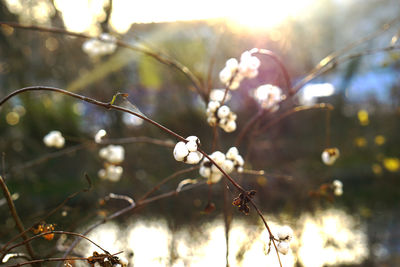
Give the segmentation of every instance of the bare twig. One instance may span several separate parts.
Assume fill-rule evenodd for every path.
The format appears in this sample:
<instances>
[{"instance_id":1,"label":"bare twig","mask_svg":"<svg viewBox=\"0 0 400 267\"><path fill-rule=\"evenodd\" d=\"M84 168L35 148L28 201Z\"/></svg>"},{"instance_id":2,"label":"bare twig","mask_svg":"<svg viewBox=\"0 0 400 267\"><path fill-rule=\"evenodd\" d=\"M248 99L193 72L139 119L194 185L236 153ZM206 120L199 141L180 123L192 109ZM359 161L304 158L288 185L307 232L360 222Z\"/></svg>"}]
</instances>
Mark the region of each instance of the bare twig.
<instances>
[{"instance_id":1,"label":"bare twig","mask_svg":"<svg viewBox=\"0 0 400 267\"><path fill-rule=\"evenodd\" d=\"M104 249L99 245L84 235L78 233L63 231L47 231L49 232L44 232L31 237L24 241L14 245L8 248L5 252L6 253L10 252L13 249L22 245L27 244L33 240L45 235L52 234L62 234L76 236L82 239L84 239L88 241L103 251L104 253L109 254L111 254L109 252Z\"/></svg>"},{"instance_id":2,"label":"bare twig","mask_svg":"<svg viewBox=\"0 0 400 267\"><path fill-rule=\"evenodd\" d=\"M32 229L35 225L40 223L40 222L44 221L49 217L56 212L66 204L69 200L73 198L78 194L82 192L86 192L90 190L91 188L91 183L90 179L86 173L85 176L86 180L87 178L88 184L88 188L83 189L79 191L75 192L67 197L64 201L46 215L46 216L35 223L29 228L19 234L7 242L0 250L1 251L5 251L9 245L21 236L26 235L26 233Z\"/></svg>"},{"instance_id":3,"label":"bare twig","mask_svg":"<svg viewBox=\"0 0 400 267\"><path fill-rule=\"evenodd\" d=\"M156 185L142 196L138 202L140 203L144 200L148 198L151 194L158 190L162 185L175 178L183 174L199 169L199 166L193 166L195 167L190 167L186 169L181 170L174 173L165 178Z\"/></svg>"},{"instance_id":4,"label":"bare twig","mask_svg":"<svg viewBox=\"0 0 400 267\"><path fill-rule=\"evenodd\" d=\"M20 172L28 168L30 168L46 162L51 159L59 157L65 155L70 154L83 149L87 148L91 144L89 143L83 143L85 144L81 144L74 146L70 147L57 151L46 154L38 158L19 165L10 168L7 172L9 173L13 173Z\"/></svg>"},{"instance_id":5,"label":"bare twig","mask_svg":"<svg viewBox=\"0 0 400 267\"><path fill-rule=\"evenodd\" d=\"M174 147L175 143L171 140L162 140L145 136L141 136L137 137L118 138L114 139L102 139L101 143L99 144L121 144L140 143L147 143L161 146L170 147Z\"/></svg>"},{"instance_id":6,"label":"bare twig","mask_svg":"<svg viewBox=\"0 0 400 267\"><path fill-rule=\"evenodd\" d=\"M153 58L161 63L172 67L180 72L190 80L199 95L202 96L203 100L206 101L206 96L202 90L201 84L198 78L184 65L168 56L162 54L158 51L154 51L129 44L120 40L117 40L116 43L118 46L126 48L137 52L142 53ZM11 27L29 30L33 30L43 32L47 32L67 35L87 39L97 38L84 34L71 32L64 29L48 27L29 25L22 25L18 23L10 22L0 22L0 25L7 25ZM108 42L101 39L98 40Z\"/></svg>"},{"instance_id":7,"label":"bare twig","mask_svg":"<svg viewBox=\"0 0 400 267\"><path fill-rule=\"evenodd\" d=\"M258 54L267 56L271 58L279 67L284 77L284 79L286 83L286 88L288 91L290 95L291 93L291 83L289 74L285 65L281 59L274 53L272 51L265 49L261 49L255 48L250 51L253 54Z\"/></svg>"},{"instance_id":8,"label":"bare twig","mask_svg":"<svg viewBox=\"0 0 400 267\"><path fill-rule=\"evenodd\" d=\"M266 110L261 108L247 123L239 134L235 142L235 146L238 147L245 136L248 132L255 124L258 121L263 117L266 112Z\"/></svg>"},{"instance_id":9,"label":"bare twig","mask_svg":"<svg viewBox=\"0 0 400 267\"><path fill-rule=\"evenodd\" d=\"M154 197L142 200L140 203L133 203L130 205L122 209L91 225L82 235L86 235L99 226L124 214L137 208L139 208L150 203L169 197L179 194L175 191L177 190L172 190L172 191L155 196ZM63 257L67 257L71 252L78 244L80 241L80 239L76 239L70 246L66 251L63 256ZM180 192L186 191L197 187L205 184L205 182L201 183L202 182L190 185L189 185L183 188Z\"/></svg>"},{"instance_id":10,"label":"bare twig","mask_svg":"<svg viewBox=\"0 0 400 267\"><path fill-rule=\"evenodd\" d=\"M11 214L15 222L18 229L22 234L22 238L27 241L28 237L27 235L26 235L24 227L22 222L17 212L10 193L6 184L2 176L0 176L0 185L2 189L4 195L7 201L8 206ZM35 258L35 255L32 248L29 243L25 245L25 246L31 258ZM2 157L3 167L3 171L4 169L4 152ZM3 257L4 256L0 257L0 263Z\"/></svg>"},{"instance_id":11,"label":"bare twig","mask_svg":"<svg viewBox=\"0 0 400 267\"><path fill-rule=\"evenodd\" d=\"M3 98L0 102L0 107L11 98L21 93L32 91L50 91L59 93L67 95L81 100L85 102L99 106L108 109L113 109L129 113L142 119L154 125L173 136L182 141L187 142L183 137L177 134L169 129L141 114L136 112L134 112L129 109L108 103L99 101L89 97L84 96L71 92L61 89L53 87L39 86L31 86L33 87L28 87L16 90L7 96Z\"/></svg>"},{"instance_id":12,"label":"bare twig","mask_svg":"<svg viewBox=\"0 0 400 267\"><path fill-rule=\"evenodd\" d=\"M285 118L298 112L303 111L315 109L325 109L332 110L333 106L330 104L325 103L322 103L311 106L299 106L289 110L283 113L277 118L269 122L258 130L256 134L257 135L265 131L278 123Z\"/></svg>"},{"instance_id":13,"label":"bare twig","mask_svg":"<svg viewBox=\"0 0 400 267\"><path fill-rule=\"evenodd\" d=\"M275 241L274 235L272 233L262 213L258 208L254 202L250 197L249 200L249 201L255 209L259 216L262 220L264 224L264 225L268 232L270 237L269 237L273 244L279 261L280 267L282 267L282 265L279 254Z\"/></svg>"},{"instance_id":14,"label":"bare twig","mask_svg":"<svg viewBox=\"0 0 400 267\"><path fill-rule=\"evenodd\" d=\"M322 71L325 67L331 64L330 70L332 68L336 65L337 58L341 56L345 53L362 44L370 40L371 40L389 30L393 25L399 21L399 18L396 18L384 24L381 28L365 37L355 41L351 43L342 49L334 52L324 58L318 63L314 69L310 71L308 75L307 75L292 88L292 94L296 94L298 90L299 90L308 82L318 76L327 71L328 70Z\"/></svg>"}]
</instances>

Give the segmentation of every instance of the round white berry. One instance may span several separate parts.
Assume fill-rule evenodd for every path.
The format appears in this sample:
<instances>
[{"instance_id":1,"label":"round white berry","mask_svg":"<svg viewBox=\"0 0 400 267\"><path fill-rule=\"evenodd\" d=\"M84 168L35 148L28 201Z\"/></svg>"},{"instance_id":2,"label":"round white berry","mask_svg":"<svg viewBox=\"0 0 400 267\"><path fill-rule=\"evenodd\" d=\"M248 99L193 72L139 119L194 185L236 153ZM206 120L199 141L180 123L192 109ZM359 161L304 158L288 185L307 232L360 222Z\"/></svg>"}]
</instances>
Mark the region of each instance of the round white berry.
<instances>
[{"instance_id":1,"label":"round white berry","mask_svg":"<svg viewBox=\"0 0 400 267\"><path fill-rule=\"evenodd\" d=\"M235 158L235 163L240 166L243 166L244 164L244 160L242 156L241 155L237 155Z\"/></svg>"},{"instance_id":2,"label":"round white berry","mask_svg":"<svg viewBox=\"0 0 400 267\"><path fill-rule=\"evenodd\" d=\"M226 156L228 159L235 160L235 159L239 154L239 152L237 148L236 147L232 147L227 151Z\"/></svg>"},{"instance_id":3,"label":"round white berry","mask_svg":"<svg viewBox=\"0 0 400 267\"><path fill-rule=\"evenodd\" d=\"M104 179L108 178L107 177L107 173L105 169L100 169L98 172L98 174L99 178Z\"/></svg>"},{"instance_id":4,"label":"round white berry","mask_svg":"<svg viewBox=\"0 0 400 267\"><path fill-rule=\"evenodd\" d=\"M196 142L192 141L190 141L186 143L186 146L189 151L189 152L193 152L197 151L198 146Z\"/></svg>"},{"instance_id":5,"label":"round white berry","mask_svg":"<svg viewBox=\"0 0 400 267\"><path fill-rule=\"evenodd\" d=\"M332 183L335 188L342 188L343 187L343 183L339 180L334 180L333 183Z\"/></svg>"},{"instance_id":6,"label":"round white berry","mask_svg":"<svg viewBox=\"0 0 400 267\"><path fill-rule=\"evenodd\" d=\"M217 101L210 101L208 104L208 109L211 111L209 112L214 112L220 107L220 103Z\"/></svg>"},{"instance_id":7,"label":"round white berry","mask_svg":"<svg viewBox=\"0 0 400 267\"><path fill-rule=\"evenodd\" d=\"M334 190L334 194L337 196L341 196L343 193L343 189L341 188L335 188Z\"/></svg>"},{"instance_id":8,"label":"round white berry","mask_svg":"<svg viewBox=\"0 0 400 267\"><path fill-rule=\"evenodd\" d=\"M223 164L223 163L225 160L225 156L222 152L218 151L216 151L212 153L210 157L219 165Z\"/></svg>"},{"instance_id":9,"label":"round white berry","mask_svg":"<svg viewBox=\"0 0 400 267\"><path fill-rule=\"evenodd\" d=\"M290 247L289 243L290 242L282 241L278 243L277 246L278 251L284 255L286 255L289 251Z\"/></svg>"},{"instance_id":10,"label":"round white berry","mask_svg":"<svg viewBox=\"0 0 400 267\"><path fill-rule=\"evenodd\" d=\"M227 132L229 133L235 131L237 126L235 121L233 120L231 120L227 122L223 129Z\"/></svg>"},{"instance_id":11,"label":"round white berry","mask_svg":"<svg viewBox=\"0 0 400 267\"><path fill-rule=\"evenodd\" d=\"M107 134L105 130L103 129L100 130L96 133L94 138L96 143L101 143L102 138Z\"/></svg>"},{"instance_id":12,"label":"round white berry","mask_svg":"<svg viewBox=\"0 0 400 267\"><path fill-rule=\"evenodd\" d=\"M220 107L217 112L217 116L222 119L222 118L226 118L229 114L230 112L230 108L228 106L224 105Z\"/></svg>"},{"instance_id":13,"label":"round white berry","mask_svg":"<svg viewBox=\"0 0 400 267\"><path fill-rule=\"evenodd\" d=\"M197 152L190 152L187 157L185 163L191 164L195 164L199 163L202 158L202 154L201 153L196 151Z\"/></svg>"},{"instance_id":14,"label":"round white berry","mask_svg":"<svg viewBox=\"0 0 400 267\"><path fill-rule=\"evenodd\" d=\"M199 142L199 138L195 136L190 136L185 139L186 140L190 142L191 141L197 143Z\"/></svg>"},{"instance_id":15,"label":"round white berry","mask_svg":"<svg viewBox=\"0 0 400 267\"><path fill-rule=\"evenodd\" d=\"M174 157L177 161L183 161L186 156L188 156L189 152L189 150L187 148L185 143L183 142L178 142L175 146L173 153Z\"/></svg>"},{"instance_id":16,"label":"round white berry","mask_svg":"<svg viewBox=\"0 0 400 267\"><path fill-rule=\"evenodd\" d=\"M108 166L107 167L107 176L110 181L115 182L119 181L123 171L123 168L120 166L110 165Z\"/></svg>"},{"instance_id":17,"label":"round white berry","mask_svg":"<svg viewBox=\"0 0 400 267\"><path fill-rule=\"evenodd\" d=\"M237 67L238 68L239 63L236 58L231 58L226 61L226 68L230 70L232 72L236 71Z\"/></svg>"},{"instance_id":18,"label":"round white berry","mask_svg":"<svg viewBox=\"0 0 400 267\"><path fill-rule=\"evenodd\" d=\"M225 160L222 165L223 166L221 166L224 171L228 173L231 173L233 171L234 167L234 163L231 160L227 159L229 160Z\"/></svg>"},{"instance_id":19,"label":"round white berry","mask_svg":"<svg viewBox=\"0 0 400 267\"><path fill-rule=\"evenodd\" d=\"M108 156L107 160L111 163L116 164L123 162L124 158L124 148L121 146L110 145L109 147L108 145Z\"/></svg>"},{"instance_id":20,"label":"round white berry","mask_svg":"<svg viewBox=\"0 0 400 267\"><path fill-rule=\"evenodd\" d=\"M293 235L293 230L288 226L282 226L277 233L279 240L285 240L290 241L292 239Z\"/></svg>"},{"instance_id":21,"label":"round white berry","mask_svg":"<svg viewBox=\"0 0 400 267\"><path fill-rule=\"evenodd\" d=\"M200 175L206 178L210 177L211 173L211 169L207 167L203 166L201 166L199 170Z\"/></svg>"},{"instance_id":22,"label":"round white berry","mask_svg":"<svg viewBox=\"0 0 400 267\"><path fill-rule=\"evenodd\" d=\"M209 176L209 181L212 183L216 183L220 181L222 177L222 174L220 173L211 173L210 178Z\"/></svg>"},{"instance_id":23,"label":"round white berry","mask_svg":"<svg viewBox=\"0 0 400 267\"><path fill-rule=\"evenodd\" d=\"M329 165L333 165L334 163L338 158L340 154L339 150L336 148L327 148L322 152L321 157L324 164Z\"/></svg>"}]
</instances>

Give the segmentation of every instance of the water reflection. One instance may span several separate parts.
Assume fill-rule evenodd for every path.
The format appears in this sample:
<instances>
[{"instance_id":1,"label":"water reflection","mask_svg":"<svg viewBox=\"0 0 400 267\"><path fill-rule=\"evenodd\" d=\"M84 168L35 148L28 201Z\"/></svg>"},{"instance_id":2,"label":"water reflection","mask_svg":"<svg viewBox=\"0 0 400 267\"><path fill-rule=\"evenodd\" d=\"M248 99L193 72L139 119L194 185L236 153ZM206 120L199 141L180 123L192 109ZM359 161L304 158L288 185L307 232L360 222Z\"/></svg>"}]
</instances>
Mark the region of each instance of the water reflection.
<instances>
[{"instance_id":1,"label":"water reflection","mask_svg":"<svg viewBox=\"0 0 400 267\"><path fill-rule=\"evenodd\" d=\"M169 228L166 221L160 220L139 220L125 228L113 223L109 223L100 227L88 236L93 240L111 252L125 251L121 256L125 258L134 266L226 266L226 248L225 231L222 220L218 220L198 226L185 227L173 230ZM298 262L307 267L315 267L342 264L358 264L363 262L368 255L366 231L356 218L340 210L332 209L318 212L312 215L306 214L293 221L292 227L295 231L295 239L291 244L291 251L286 255L280 255L284 267L294 266ZM253 225L247 220L235 220L232 226L229 237L229 260L230 266L277 266L277 257L273 248L269 256L265 253L268 248L268 232L259 225ZM80 249L84 250L86 255L91 255L96 248L82 243ZM272 221L269 215L271 230L278 229L280 225Z\"/></svg>"}]
</instances>

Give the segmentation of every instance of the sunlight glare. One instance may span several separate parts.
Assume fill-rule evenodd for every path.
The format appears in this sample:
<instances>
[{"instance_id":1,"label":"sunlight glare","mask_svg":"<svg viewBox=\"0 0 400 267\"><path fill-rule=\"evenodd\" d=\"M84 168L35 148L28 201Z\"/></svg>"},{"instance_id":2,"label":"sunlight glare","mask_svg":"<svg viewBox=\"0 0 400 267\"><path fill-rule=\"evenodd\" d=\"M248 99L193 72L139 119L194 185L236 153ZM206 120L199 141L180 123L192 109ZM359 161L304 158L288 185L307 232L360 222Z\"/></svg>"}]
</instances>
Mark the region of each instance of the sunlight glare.
<instances>
[{"instance_id":1,"label":"sunlight glare","mask_svg":"<svg viewBox=\"0 0 400 267\"><path fill-rule=\"evenodd\" d=\"M358 224L355 218L347 214L343 211L337 210L329 210L318 213L316 216L309 216L305 215L303 218L303 229L300 238L299 254L300 260L304 266L313 267L320 267L328 265L336 265L342 263L350 263L354 264L361 263L368 255L366 236L362 228Z\"/></svg>"},{"instance_id":2,"label":"sunlight glare","mask_svg":"<svg viewBox=\"0 0 400 267\"><path fill-rule=\"evenodd\" d=\"M171 1L152 0L142 1L114 0L110 23L113 29L119 33L126 33L134 23L152 23L201 20L214 19L226 19L232 26L245 27L255 29L266 29L275 27L289 19L297 18L307 13L307 9L317 0L301 0L293 1L289 0L273 1L269 0L263 1L258 0L238 1L231 1L225 0L215 1L211 0L193 1L169 0ZM104 12L103 7L109 1L90 1L72 0L68 1L62 0L55 0L56 8L61 11L67 28L72 31L80 32L93 30L93 28L100 18L104 18Z\"/></svg>"}]
</instances>

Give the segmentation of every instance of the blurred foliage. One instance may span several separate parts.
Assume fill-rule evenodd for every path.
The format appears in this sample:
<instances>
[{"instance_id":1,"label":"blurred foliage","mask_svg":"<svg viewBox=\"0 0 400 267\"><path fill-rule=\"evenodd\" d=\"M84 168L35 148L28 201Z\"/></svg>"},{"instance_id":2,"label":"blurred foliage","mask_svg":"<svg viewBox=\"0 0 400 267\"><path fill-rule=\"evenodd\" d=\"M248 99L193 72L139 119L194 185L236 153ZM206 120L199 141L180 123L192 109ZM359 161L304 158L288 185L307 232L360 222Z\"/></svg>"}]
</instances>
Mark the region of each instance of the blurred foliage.
<instances>
[{"instance_id":1,"label":"blurred foliage","mask_svg":"<svg viewBox=\"0 0 400 267\"><path fill-rule=\"evenodd\" d=\"M383 102L375 96L364 95L362 99L352 99L347 95L353 79L364 74L365 70L380 69L397 76L399 70L398 53L387 53L379 64L374 57L363 57L340 66L317 80L332 82L339 80L336 95L318 100L334 105L335 109L331 112L331 145L339 148L341 156L335 165L329 167L322 164L320 157L325 146L326 111L314 110L299 112L285 119L258 137L246 139L239 151L246 156L246 166L255 170L266 170L265 176L234 175L245 187L257 189L257 200L263 210L281 216L289 215L295 217L305 211L336 205L369 220L382 213L399 215L398 207L399 191L400 98L398 78L391 88L381 88L381 94L391 93ZM72 193L86 187L84 173L89 174L94 189L71 200L64 209L69 216L56 215L51 219L64 230L73 230L100 216L98 200L110 192L132 196L136 199L163 178L184 167L173 160L172 149L149 144L125 144L126 156L122 181L115 183L100 180L96 173L102 166L98 153L99 147L92 146L29 168L18 170L25 163L56 151L44 146L42 139L50 130L60 130L66 138L66 148L92 139L97 130L103 128L108 132L107 138L146 136L165 140L172 138L150 124L130 128L124 124L121 113L106 110L54 93L36 92L21 95L2 106L0 120L0 151L5 153L6 170L15 169L6 179L11 192L19 192L20 198L15 202L25 224L29 225L52 209ZM32 85L45 85L63 88L106 102L117 92L128 93L130 101L149 117L184 136L195 134L202 140L204 150L211 152L212 130L205 121L204 105L194 92L191 84L183 75L151 58L120 48L115 54L94 60L87 57L80 48L84 40L60 35L0 27L0 97L16 89ZM240 53L255 46L272 50L278 54L286 64L294 81L298 80L327 54L346 45L348 30L343 28L343 36L338 31L345 25L356 21L329 21L339 10L330 14L320 13L311 18L318 27L308 27L307 23L292 22L278 30L256 34L252 32L232 31L219 22L199 22L134 25L134 33L149 44L186 65L206 84L210 60L214 60L212 78L214 87L219 87L218 74L227 58L240 57ZM221 216L223 183L213 186L213 199L218 209L208 216L201 213L207 203L208 188L202 187L156 203L138 211L142 215L160 215L167 218L172 224L191 223ZM284 87L284 82L274 64L263 58L263 65L259 76L253 81L244 81L242 89L234 92L230 103L238 116L238 130L233 134L219 133L220 151L226 151L234 142L238 132L257 111L257 104L250 96L250 91L258 85L269 82ZM344 185L344 195L333 203L309 198L309 192L334 179L340 179ZM8 226L0 229L0 235L6 240L16 234L8 216L1 216L0 224ZM268 115L260 124L265 124L294 106L298 98L285 104L278 112ZM173 190L181 179L200 177L194 171L162 187L161 192ZM19 19L0 4L0 16L2 20L15 21ZM121 208L123 204L113 202L104 209L105 213ZM138 42L128 34L122 39L133 44ZM359 14L368 14L374 5L367 5ZM378 17L371 28L378 29L383 19ZM58 25L60 20L58 13L54 13L54 25ZM230 187L230 198L235 197L236 191ZM391 32L379 38L390 40ZM8 210L4 204L0 209L4 215ZM277 31L281 34L279 40L273 38Z\"/></svg>"}]
</instances>

